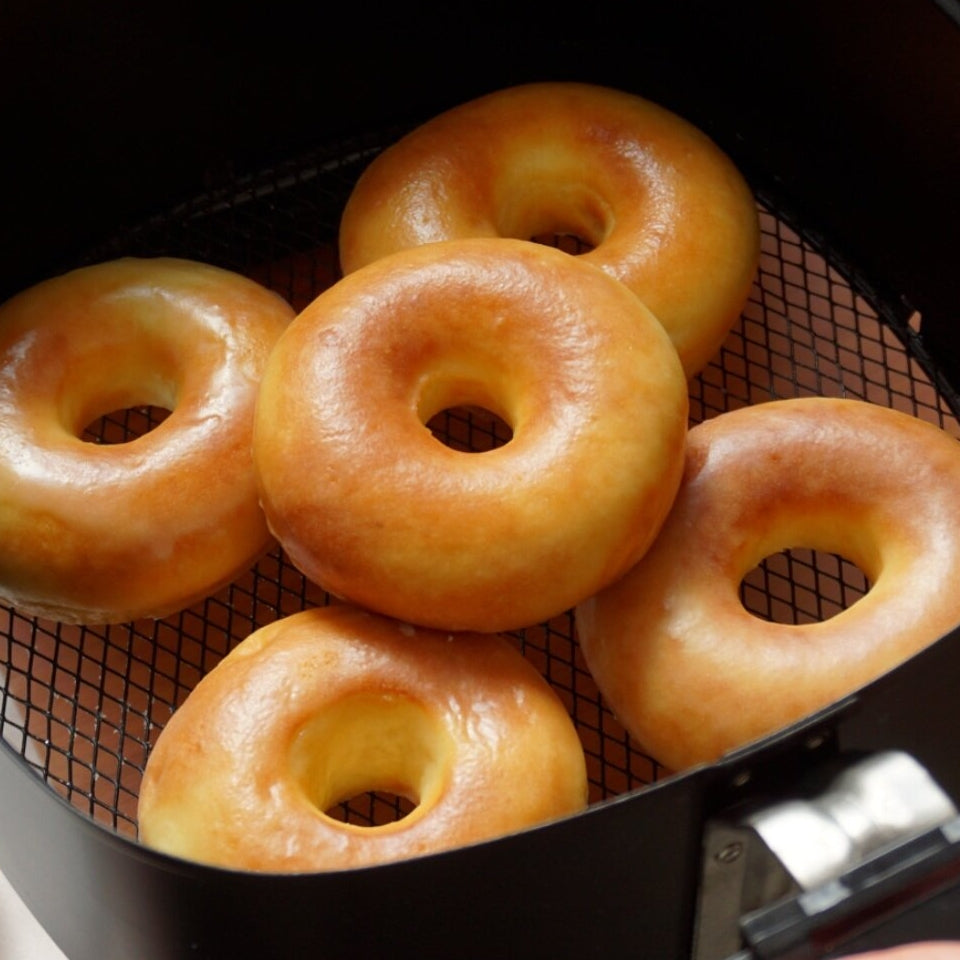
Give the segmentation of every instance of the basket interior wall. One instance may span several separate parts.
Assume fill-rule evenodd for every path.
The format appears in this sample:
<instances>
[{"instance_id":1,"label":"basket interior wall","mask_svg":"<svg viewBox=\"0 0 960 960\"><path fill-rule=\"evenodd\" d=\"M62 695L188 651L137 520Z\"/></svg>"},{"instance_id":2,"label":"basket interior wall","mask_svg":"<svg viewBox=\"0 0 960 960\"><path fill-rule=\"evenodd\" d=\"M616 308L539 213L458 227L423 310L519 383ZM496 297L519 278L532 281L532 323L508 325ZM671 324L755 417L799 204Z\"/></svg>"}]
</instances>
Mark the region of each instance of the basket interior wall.
<instances>
[{"instance_id":1,"label":"basket interior wall","mask_svg":"<svg viewBox=\"0 0 960 960\"><path fill-rule=\"evenodd\" d=\"M305 607L328 602L322 590L310 583L276 549L230 587L171 618L107 627L77 627L33 619L0 607L0 665L6 677L0 701L0 735L50 786L86 815L121 834L136 836L136 796L150 745L188 692L232 647L259 626ZM903 410L959 435L955 400L923 353L917 332L922 318L902 321L831 251L806 236L802 225L758 184L762 245L760 269L746 308L714 361L690 384L691 424L737 407L783 397L814 395L855 397ZM87 256L88 262L124 255L173 255L195 258L242 272L271 287L300 309L337 279L336 232L341 207L359 171L398 131L386 131L368 140L336 144L197 198L125 232ZM570 613L510 636L557 690L577 725L587 754L593 802L648 784L669 773L633 743L605 705L580 657ZM851 603L869 587L860 572L843 558L798 549L768 559L743 581L743 603L758 616L791 623L824 619ZM446 443L468 449L483 449L504 442L497 425L477 411L453 410L431 425ZM114 413L91 426L90 442L117 442L153 427L158 411L137 409ZM395 798L372 795L356 800L342 815L358 822L377 822L401 815Z\"/></svg>"}]
</instances>

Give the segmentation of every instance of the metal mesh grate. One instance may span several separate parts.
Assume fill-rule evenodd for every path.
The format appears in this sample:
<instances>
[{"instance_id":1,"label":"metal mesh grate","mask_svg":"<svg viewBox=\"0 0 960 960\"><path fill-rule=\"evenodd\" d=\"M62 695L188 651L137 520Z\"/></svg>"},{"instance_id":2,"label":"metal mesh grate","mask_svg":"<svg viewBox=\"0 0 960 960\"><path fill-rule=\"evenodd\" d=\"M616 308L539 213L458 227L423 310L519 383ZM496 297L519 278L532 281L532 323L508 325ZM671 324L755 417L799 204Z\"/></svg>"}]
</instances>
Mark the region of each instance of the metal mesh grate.
<instances>
[{"instance_id":1,"label":"metal mesh grate","mask_svg":"<svg viewBox=\"0 0 960 960\"><path fill-rule=\"evenodd\" d=\"M117 626L85 628L34 620L0 607L0 662L7 675L0 702L1 735L55 791L94 820L125 835L136 835L136 799L145 759L161 728L201 677L256 627L327 599L323 591L308 582L276 551L230 587L172 618ZM749 304L714 362L690 385L692 423L733 408L775 398L813 394L858 397L906 411L959 435L954 400L939 394L915 333L916 323L902 323L835 259L801 235L793 220L765 195L759 202L763 237L760 270ZM337 278L335 238L340 209L357 175L393 130L378 140L337 145L233 186L230 191L207 195L125 233L87 258L92 261L123 255L175 255L202 260L242 272L275 289L299 310ZM654 781L665 772L634 745L604 704L580 656L570 613L511 636L559 693L578 727L587 755L593 802ZM743 603L760 617L792 622L825 619L868 589L861 573L842 558L798 550L768 558L744 580ZM460 408L439 414L430 425L446 443L464 449L488 449L509 440L509 429L480 412ZM153 428L164 410L118 411L90 426L87 439L116 443ZM380 822L405 814L401 799L370 795L336 814L356 822Z\"/></svg>"}]
</instances>

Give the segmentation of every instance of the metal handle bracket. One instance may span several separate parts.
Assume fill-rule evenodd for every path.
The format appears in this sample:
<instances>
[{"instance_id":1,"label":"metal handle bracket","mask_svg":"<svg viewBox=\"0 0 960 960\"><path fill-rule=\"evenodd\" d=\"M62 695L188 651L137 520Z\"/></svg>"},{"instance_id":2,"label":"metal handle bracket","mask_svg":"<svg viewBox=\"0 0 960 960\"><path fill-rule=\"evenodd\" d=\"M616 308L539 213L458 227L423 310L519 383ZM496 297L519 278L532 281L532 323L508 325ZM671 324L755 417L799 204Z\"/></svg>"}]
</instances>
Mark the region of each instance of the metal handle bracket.
<instances>
[{"instance_id":1,"label":"metal handle bracket","mask_svg":"<svg viewBox=\"0 0 960 960\"><path fill-rule=\"evenodd\" d=\"M789 799L708 821L704 836L704 852L693 960L726 960L733 957L817 957L821 953L787 953L812 936L814 929L842 922L869 908L875 913L880 892L893 904L897 902L896 884L905 886L899 898L909 898L907 887L917 888L917 865L928 861L931 871L955 847L960 861L960 817L952 800L914 758L900 751L888 751L861 759L842 769L820 793L808 798Z\"/></svg>"}]
</instances>

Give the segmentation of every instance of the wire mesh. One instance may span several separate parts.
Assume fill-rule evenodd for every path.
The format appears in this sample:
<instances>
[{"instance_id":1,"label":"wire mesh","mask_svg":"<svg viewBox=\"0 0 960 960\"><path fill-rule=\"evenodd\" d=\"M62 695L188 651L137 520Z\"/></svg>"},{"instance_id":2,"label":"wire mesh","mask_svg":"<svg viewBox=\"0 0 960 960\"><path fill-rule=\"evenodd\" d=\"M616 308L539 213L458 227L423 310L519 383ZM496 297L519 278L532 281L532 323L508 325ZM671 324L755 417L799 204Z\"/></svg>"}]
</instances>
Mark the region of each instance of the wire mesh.
<instances>
[{"instance_id":1,"label":"wire mesh","mask_svg":"<svg viewBox=\"0 0 960 960\"><path fill-rule=\"evenodd\" d=\"M122 834L135 837L137 796L144 764L158 733L195 685L231 648L258 627L329 598L299 573L278 548L245 575L207 600L164 620L100 627L78 627L34 619L0 607L0 665L6 676L0 701L0 735L49 786L91 819ZM937 390L916 338L916 322L902 322L820 244L809 239L774 199L762 193L757 203L763 232L760 268L746 309L714 361L690 384L691 424L746 404L801 395L851 396L901 409L959 435L954 401ZM192 201L128 230L89 255L88 262L124 255L174 255L205 261L244 273L272 288L299 310L337 279L336 234L340 209L357 175L395 131L367 141L335 145ZM592 802L652 783L667 773L632 741L604 703L580 655L571 612L509 635L558 692L578 728L587 758ZM860 571L843 558L799 549L769 558L743 580L742 600L755 615L789 623L823 619L848 606L869 587ZM509 427L484 411L462 408L442 412L429 424L439 438L460 450L484 450L509 441ZM153 428L167 411L139 408L115 412L90 425L85 439L114 444ZM353 800L333 815L361 824L401 817L410 808L402 798L371 795ZM558 244L573 252L566 237Z\"/></svg>"}]
</instances>

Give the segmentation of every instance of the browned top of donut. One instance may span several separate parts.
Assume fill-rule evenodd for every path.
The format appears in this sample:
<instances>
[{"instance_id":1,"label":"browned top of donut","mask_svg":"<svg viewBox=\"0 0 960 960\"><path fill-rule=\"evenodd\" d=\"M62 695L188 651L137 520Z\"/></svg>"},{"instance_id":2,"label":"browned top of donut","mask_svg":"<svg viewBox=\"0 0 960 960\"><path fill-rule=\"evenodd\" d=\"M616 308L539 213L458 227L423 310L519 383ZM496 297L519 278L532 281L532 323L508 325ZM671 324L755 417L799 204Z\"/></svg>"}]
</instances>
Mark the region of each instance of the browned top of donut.
<instances>
[{"instance_id":1,"label":"browned top of donut","mask_svg":"<svg viewBox=\"0 0 960 960\"><path fill-rule=\"evenodd\" d=\"M868 682L960 624L960 599L954 587L960 568L960 445L950 434L914 416L862 401L811 397L762 403L717 416L690 430L686 471L673 508L654 546L627 576L578 609L581 645L599 685L635 736L663 762L673 767L716 758L720 753L799 718ZM868 593L835 616L809 623L774 623L747 612L738 593L743 577L759 562L780 552L804 548L836 555L858 565L870 583Z\"/></svg>"},{"instance_id":2,"label":"browned top of donut","mask_svg":"<svg viewBox=\"0 0 960 960\"><path fill-rule=\"evenodd\" d=\"M171 258L125 258L68 272L22 292L0 307L0 542L0 597L22 608L69 620L101 621L171 612L234 576L271 543L257 502L250 449L254 406L262 369L277 338L293 317L293 309L273 292L240 275L205 264ZM90 443L83 432L96 418L142 404L171 411L160 425L127 443Z\"/></svg>"},{"instance_id":3,"label":"browned top of donut","mask_svg":"<svg viewBox=\"0 0 960 960\"><path fill-rule=\"evenodd\" d=\"M703 132L673 112L632 94L587 83L530 83L497 91L444 111L386 149L363 173L344 209L339 238L341 264L346 273L397 249L440 240L477 236L501 236L530 239L550 232L577 236L589 250L582 255L629 286L664 324L676 344L688 376L702 367L713 354L742 309L755 273L759 251L758 215L752 193L734 164Z\"/></svg>"},{"instance_id":4,"label":"browned top of donut","mask_svg":"<svg viewBox=\"0 0 960 960\"><path fill-rule=\"evenodd\" d=\"M486 839L579 810L586 803L586 771L582 747L565 707L533 666L501 636L434 633L337 604L292 615L258 630L205 676L166 726L149 760L140 795L140 824L143 841L175 855L251 870L321 870L349 868L405 858ZM417 804L407 817L372 827L341 823L325 810L373 788L403 793Z\"/></svg>"},{"instance_id":5,"label":"browned top of donut","mask_svg":"<svg viewBox=\"0 0 960 960\"><path fill-rule=\"evenodd\" d=\"M263 502L272 529L298 567L336 594L405 619L447 628L508 629L554 615L624 570L648 544L670 504L680 473L687 412L686 384L675 351L661 326L627 289L597 268L548 247L524 241L486 238L425 245L399 252L347 276L299 315L272 353L259 399L254 449ZM442 445L424 425L438 410L473 403L498 413L514 431L508 444L483 453L468 454Z\"/></svg>"}]
</instances>

